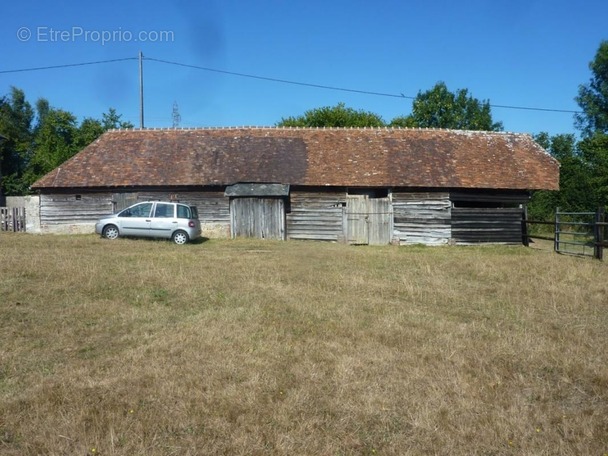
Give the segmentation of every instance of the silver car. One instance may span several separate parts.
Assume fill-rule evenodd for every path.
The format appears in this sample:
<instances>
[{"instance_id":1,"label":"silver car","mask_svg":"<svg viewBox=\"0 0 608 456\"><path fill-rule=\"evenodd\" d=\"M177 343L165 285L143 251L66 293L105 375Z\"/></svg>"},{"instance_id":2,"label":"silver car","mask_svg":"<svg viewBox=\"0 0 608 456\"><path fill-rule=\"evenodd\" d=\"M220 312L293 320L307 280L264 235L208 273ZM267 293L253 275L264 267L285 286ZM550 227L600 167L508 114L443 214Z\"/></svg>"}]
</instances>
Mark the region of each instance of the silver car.
<instances>
[{"instance_id":1,"label":"silver car","mask_svg":"<svg viewBox=\"0 0 608 456\"><path fill-rule=\"evenodd\" d=\"M131 206L113 215L98 221L95 229L96 233L108 239L115 239L120 236L146 237L171 239L175 244L184 244L201 236L201 227L196 206L172 202L143 202Z\"/></svg>"}]
</instances>

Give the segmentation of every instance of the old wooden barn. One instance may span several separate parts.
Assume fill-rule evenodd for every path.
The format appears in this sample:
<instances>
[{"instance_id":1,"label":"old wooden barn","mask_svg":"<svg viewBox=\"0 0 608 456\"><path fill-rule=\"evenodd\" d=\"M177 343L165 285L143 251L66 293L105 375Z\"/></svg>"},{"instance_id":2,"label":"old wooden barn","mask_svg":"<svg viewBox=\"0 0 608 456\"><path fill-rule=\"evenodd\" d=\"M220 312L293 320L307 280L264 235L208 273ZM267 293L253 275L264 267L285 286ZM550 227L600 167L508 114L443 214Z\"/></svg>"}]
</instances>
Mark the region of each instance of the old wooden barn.
<instances>
[{"instance_id":1,"label":"old wooden barn","mask_svg":"<svg viewBox=\"0 0 608 456\"><path fill-rule=\"evenodd\" d=\"M394 129L211 128L207 129L154 129L109 131L72 158L36 182L32 187L40 194L40 223L43 231L59 231L76 226L92 228L97 219L139 201L172 199L197 205L205 236L210 237L232 237L245 236L269 239L305 239L367 244L521 243L522 211L533 190L558 190L559 164L529 136L525 134L439 130Z\"/></svg>"}]
</instances>

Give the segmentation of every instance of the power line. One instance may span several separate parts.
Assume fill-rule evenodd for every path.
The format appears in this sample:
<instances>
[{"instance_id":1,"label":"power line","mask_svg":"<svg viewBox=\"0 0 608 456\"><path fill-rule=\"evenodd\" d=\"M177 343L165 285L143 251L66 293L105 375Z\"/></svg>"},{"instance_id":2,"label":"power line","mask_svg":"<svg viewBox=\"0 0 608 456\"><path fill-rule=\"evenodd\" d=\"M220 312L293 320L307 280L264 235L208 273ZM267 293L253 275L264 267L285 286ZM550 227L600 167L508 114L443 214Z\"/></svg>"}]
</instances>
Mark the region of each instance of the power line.
<instances>
[{"instance_id":1,"label":"power line","mask_svg":"<svg viewBox=\"0 0 608 456\"><path fill-rule=\"evenodd\" d=\"M37 67L20 69L4 70L0 70L0 74L14 73L35 71L65 68L82 66L91 65L103 64L108 63L119 62L133 60L137 60L137 57L130 57L128 58L105 60L99 61L87 62L68 64L57 65L51 66Z\"/></svg>"},{"instance_id":2,"label":"power line","mask_svg":"<svg viewBox=\"0 0 608 456\"><path fill-rule=\"evenodd\" d=\"M308 87L356 93L379 96L411 99L415 99L415 97L411 97L400 94L398 95L394 94L377 92L353 89L302 82L288 80L242 73L228 71L193 65L146 57L145 60L154 61L161 63L195 69L224 74L261 80Z\"/></svg>"},{"instance_id":3,"label":"power line","mask_svg":"<svg viewBox=\"0 0 608 456\"><path fill-rule=\"evenodd\" d=\"M142 59L160 63L228 75L266 81L300 86L368 95L415 100L417 97L405 95L401 93L398 94L355 89L311 83L290 80L229 71L195 65L147 57ZM117 59L59 65L29 68L8 70L0 70L0 74L14 73L55 69L120 62L125 61L138 60L138 57L129 57L127 58ZM509 105L489 104L493 108L520 110L575 114L580 114L582 111L523 106Z\"/></svg>"},{"instance_id":4,"label":"power line","mask_svg":"<svg viewBox=\"0 0 608 456\"><path fill-rule=\"evenodd\" d=\"M161 63L189 68L230 75L274 82L324 89L379 96L408 99L414 100L417 97L404 95L403 93L397 94L361 90L317 84L300 82L296 81L281 79L228 71L193 65L152 58L145 58L145 60L155 61ZM490 107L497 108L535 111L565 113L575 114L581 111L557 109L519 106L490 104Z\"/></svg>"}]
</instances>

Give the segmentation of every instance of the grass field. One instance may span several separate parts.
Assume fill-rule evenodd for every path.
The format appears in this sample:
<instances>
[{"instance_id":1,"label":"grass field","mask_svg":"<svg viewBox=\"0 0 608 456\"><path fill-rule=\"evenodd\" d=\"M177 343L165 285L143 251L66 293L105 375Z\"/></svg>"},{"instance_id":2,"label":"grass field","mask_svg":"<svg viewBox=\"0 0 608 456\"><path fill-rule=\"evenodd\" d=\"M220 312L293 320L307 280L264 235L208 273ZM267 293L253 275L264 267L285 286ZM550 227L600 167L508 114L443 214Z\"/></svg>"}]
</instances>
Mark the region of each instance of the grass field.
<instances>
[{"instance_id":1,"label":"grass field","mask_svg":"<svg viewBox=\"0 0 608 456\"><path fill-rule=\"evenodd\" d=\"M93 236L40 236L0 233L0 454L8 455L451 455L608 455L608 263L519 247L359 247L311 242L210 241L186 246L143 240L106 241Z\"/></svg>"}]
</instances>

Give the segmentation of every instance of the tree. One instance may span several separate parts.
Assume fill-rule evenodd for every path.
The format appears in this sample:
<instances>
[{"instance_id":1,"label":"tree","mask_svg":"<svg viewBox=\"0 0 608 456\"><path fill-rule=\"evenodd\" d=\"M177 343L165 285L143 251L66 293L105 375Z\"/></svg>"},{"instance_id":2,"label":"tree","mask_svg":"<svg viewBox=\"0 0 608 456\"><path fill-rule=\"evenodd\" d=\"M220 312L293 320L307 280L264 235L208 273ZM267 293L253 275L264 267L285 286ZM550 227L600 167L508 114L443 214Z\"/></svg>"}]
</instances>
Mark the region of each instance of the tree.
<instances>
[{"instance_id":1,"label":"tree","mask_svg":"<svg viewBox=\"0 0 608 456\"><path fill-rule=\"evenodd\" d=\"M493 122L489 101L480 101L470 96L467 89L460 89L453 93L449 91L445 83L439 81L433 88L425 92L419 92L413 102L412 113L408 116L394 118L389 125L399 127L439 128L468 130L501 131L503 127L501 122Z\"/></svg>"},{"instance_id":2,"label":"tree","mask_svg":"<svg viewBox=\"0 0 608 456\"><path fill-rule=\"evenodd\" d=\"M0 134L3 138L0 142L0 203L4 195L23 195L28 193L30 185L36 180L59 165L99 137L106 130L116 128L132 128L133 124L121 120L121 116L111 107L107 113L102 113L102 120L86 118L79 125L75 116L71 113L64 110L53 108L45 98L38 99L33 109L22 90L12 87L9 96L0 97Z\"/></svg>"},{"instance_id":3,"label":"tree","mask_svg":"<svg viewBox=\"0 0 608 456\"><path fill-rule=\"evenodd\" d=\"M580 129L585 137L591 136L597 132L608 134L608 41L602 41L593 61L588 65L592 72L592 77L589 83L580 86L578 95L575 99L583 112L575 115L575 126Z\"/></svg>"},{"instance_id":4,"label":"tree","mask_svg":"<svg viewBox=\"0 0 608 456\"><path fill-rule=\"evenodd\" d=\"M575 98L583 112L575 115L575 125L581 130L583 138L579 144L579 148L581 156L587 165L589 172L588 178L592 185L594 191L590 196L590 203L595 207L600 206L608 206L608 41L602 41L594 58L589 64L592 74L589 84L579 86L579 95Z\"/></svg>"},{"instance_id":5,"label":"tree","mask_svg":"<svg viewBox=\"0 0 608 456\"><path fill-rule=\"evenodd\" d=\"M106 131L101 121L91 118L85 118L81 123L78 129L75 139L76 145L78 150L82 149L94 141Z\"/></svg>"},{"instance_id":6,"label":"tree","mask_svg":"<svg viewBox=\"0 0 608 456\"><path fill-rule=\"evenodd\" d=\"M589 203L588 208L596 208L600 206L608 207L608 134L600 131L597 131L592 135L581 140L578 145L582 159L584 160L587 166L588 173L586 177L593 191L589 195Z\"/></svg>"},{"instance_id":7,"label":"tree","mask_svg":"<svg viewBox=\"0 0 608 456\"><path fill-rule=\"evenodd\" d=\"M528 208L528 213L531 219L547 219L552 218L556 207L569 211L585 211L589 209L589 198L594 192L589 180L588 167L578 149L575 136L571 134L561 134L550 137L548 133L542 132L533 138L554 157L560 162L560 191L537 191L533 195Z\"/></svg>"},{"instance_id":8,"label":"tree","mask_svg":"<svg viewBox=\"0 0 608 456\"><path fill-rule=\"evenodd\" d=\"M276 125L280 127L383 127L386 125L382 118L378 115L367 111L353 109L346 107L344 103L339 103L335 106L318 108L307 111L302 116L283 118Z\"/></svg>"},{"instance_id":9,"label":"tree","mask_svg":"<svg viewBox=\"0 0 608 456\"><path fill-rule=\"evenodd\" d=\"M0 195L21 194L27 187L21 185L20 178L30 157L32 148L32 125L34 118L34 110L26 99L23 91L11 86L10 96L0 99L0 134L5 138L0 145Z\"/></svg>"},{"instance_id":10,"label":"tree","mask_svg":"<svg viewBox=\"0 0 608 456\"><path fill-rule=\"evenodd\" d=\"M127 121L121 121L122 115L118 114L114 108L109 108L108 113L102 113L102 120L103 132L112 129L128 129L134 127L132 123Z\"/></svg>"},{"instance_id":11,"label":"tree","mask_svg":"<svg viewBox=\"0 0 608 456\"><path fill-rule=\"evenodd\" d=\"M50 108L46 114L42 123L37 126L36 133L34 139L34 150L31 158L24 173L23 180L29 187L34 181L46 174L74 155L77 151L76 141L78 133L78 127L76 118L72 113L59 109Z\"/></svg>"}]
</instances>

